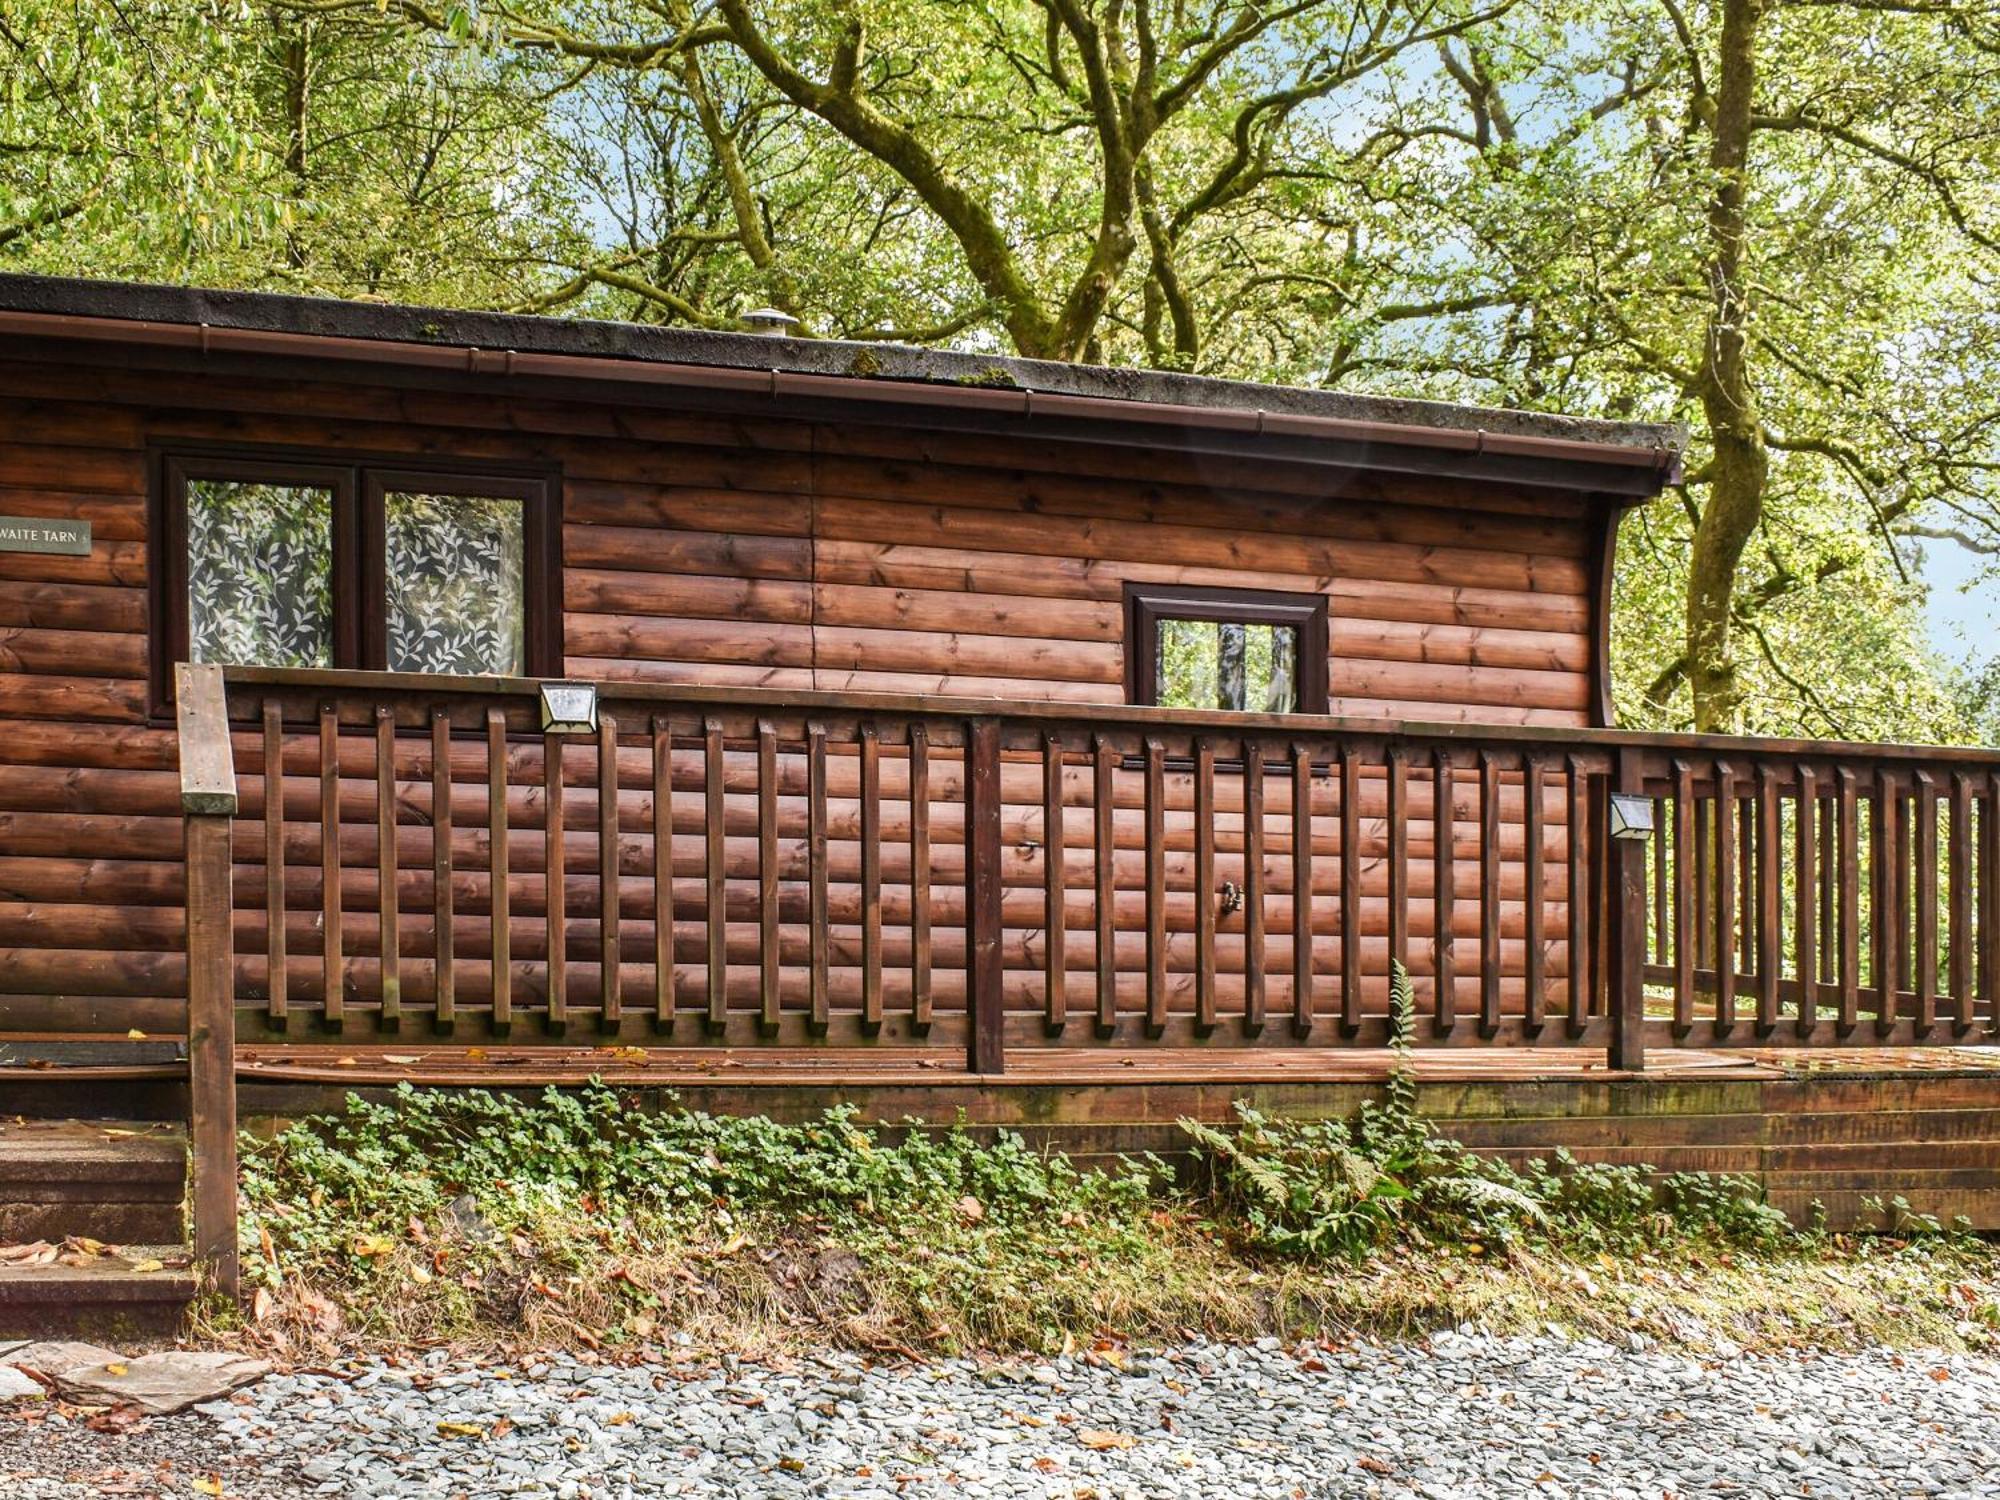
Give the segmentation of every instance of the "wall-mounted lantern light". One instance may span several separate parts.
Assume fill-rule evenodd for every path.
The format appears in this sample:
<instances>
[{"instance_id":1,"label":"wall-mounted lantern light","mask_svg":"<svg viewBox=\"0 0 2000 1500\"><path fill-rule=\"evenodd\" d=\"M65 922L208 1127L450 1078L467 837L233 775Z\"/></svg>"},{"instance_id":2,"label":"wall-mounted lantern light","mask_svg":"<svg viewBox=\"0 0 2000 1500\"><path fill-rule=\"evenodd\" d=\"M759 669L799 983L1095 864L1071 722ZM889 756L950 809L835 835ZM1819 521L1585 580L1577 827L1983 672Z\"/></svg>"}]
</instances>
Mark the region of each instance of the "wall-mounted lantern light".
<instances>
[{"instance_id":1,"label":"wall-mounted lantern light","mask_svg":"<svg viewBox=\"0 0 2000 1500\"><path fill-rule=\"evenodd\" d=\"M541 729L547 734L586 734L595 732L597 725L597 694L595 685L587 682L562 681L541 683L539 688Z\"/></svg>"},{"instance_id":2,"label":"wall-mounted lantern light","mask_svg":"<svg viewBox=\"0 0 2000 1500\"><path fill-rule=\"evenodd\" d=\"M1621 841L1646 842L1654 834L1654 809L1652 800L1642 796L1615 794L1610 798L1610 838Z\"/></svg>"}]
</instances>

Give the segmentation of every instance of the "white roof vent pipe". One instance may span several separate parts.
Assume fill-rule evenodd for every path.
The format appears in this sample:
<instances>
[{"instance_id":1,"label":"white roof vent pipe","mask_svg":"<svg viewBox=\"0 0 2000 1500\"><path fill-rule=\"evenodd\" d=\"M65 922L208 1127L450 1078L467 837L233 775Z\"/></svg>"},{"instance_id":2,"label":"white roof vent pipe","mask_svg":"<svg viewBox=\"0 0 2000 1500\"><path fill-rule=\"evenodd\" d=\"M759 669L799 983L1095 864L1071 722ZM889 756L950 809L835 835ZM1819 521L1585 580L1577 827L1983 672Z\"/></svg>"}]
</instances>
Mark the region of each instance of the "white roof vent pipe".
<instances>
[{"instance_id":1,"label":"white roof vent pipe","mask_svg":"<svg viewBox=\"0 0 2000 1500\"><path fill-rule=\"evenodd\" d=\"M779 309L768 307L761 307L742 314L739 320L745 331L760 336L778 338L790 336L799 326L799 319Z\"/></svg>"}]
</instances>

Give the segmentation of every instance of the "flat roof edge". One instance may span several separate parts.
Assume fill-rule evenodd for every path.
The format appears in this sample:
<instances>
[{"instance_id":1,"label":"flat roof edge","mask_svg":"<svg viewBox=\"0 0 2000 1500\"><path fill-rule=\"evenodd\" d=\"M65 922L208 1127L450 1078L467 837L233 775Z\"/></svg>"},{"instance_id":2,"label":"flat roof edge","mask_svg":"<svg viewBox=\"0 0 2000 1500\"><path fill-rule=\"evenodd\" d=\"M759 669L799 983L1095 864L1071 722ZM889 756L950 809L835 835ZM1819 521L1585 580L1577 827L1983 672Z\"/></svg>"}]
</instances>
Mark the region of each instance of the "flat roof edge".
<instances>
[{"instance_id":1,"label":"flat roof edge","mask_svg":"<svg viewBox=\"0 0 2000 1500\"><path fill-rule=\"evenodd\" d=\"M58 320L104 320L101 336L117 337L116 324L274 335L302 341L337 340L465 353L469 372L494 373L473 354L546 356L535 363L556 374L572 360L743 372L800 394L813 390L890 402L941 403L1198 426L1277 436L1364 435L1375 442L1514 452L1668 471L1676 467L1687 433L1679 424L1637 423L1267 385L1143 369L1098 367L881 344L805 339L229 290L0 273L0 313L18 328Z\"/></svg>"}]
</instances>

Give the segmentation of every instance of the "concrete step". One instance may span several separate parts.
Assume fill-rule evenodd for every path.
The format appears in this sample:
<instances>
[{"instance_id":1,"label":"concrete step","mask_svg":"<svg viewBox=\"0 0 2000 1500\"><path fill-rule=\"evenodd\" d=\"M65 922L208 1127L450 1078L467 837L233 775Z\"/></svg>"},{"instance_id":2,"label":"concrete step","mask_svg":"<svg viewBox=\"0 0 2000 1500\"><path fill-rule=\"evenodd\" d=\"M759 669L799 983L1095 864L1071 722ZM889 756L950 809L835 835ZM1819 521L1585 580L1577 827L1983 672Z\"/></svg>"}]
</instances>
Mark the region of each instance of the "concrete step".
<instances>
[{"instance_id":1,"label":"concrete step","mask_svg":"<svg viewBox=\"0 0 2000 1500\"><path fill-rule=\"evenodd\" d=\"M185 1131L175 1124L71 1119L0 1122L0 1245L84 1236L111 1244L172 1244L184 1239L182 1210L187 1169Z\"/></svg>"},{"instance_id":2,"label":"concrete step","mask_svg":"<svg viewBox=\"0 0 2000 1500\"><path fill-rule=\"evenodd\" d=\"M98 1255L66 1255L58 1262L45 1264L0 1263L0 1339L77 1336L115 1345L121 1340L175 1333L197 1288L184 1245L122 1246L117 1252ZM140 1269L157 1261L161 1269Z\"/></svg>"}]
</instances>

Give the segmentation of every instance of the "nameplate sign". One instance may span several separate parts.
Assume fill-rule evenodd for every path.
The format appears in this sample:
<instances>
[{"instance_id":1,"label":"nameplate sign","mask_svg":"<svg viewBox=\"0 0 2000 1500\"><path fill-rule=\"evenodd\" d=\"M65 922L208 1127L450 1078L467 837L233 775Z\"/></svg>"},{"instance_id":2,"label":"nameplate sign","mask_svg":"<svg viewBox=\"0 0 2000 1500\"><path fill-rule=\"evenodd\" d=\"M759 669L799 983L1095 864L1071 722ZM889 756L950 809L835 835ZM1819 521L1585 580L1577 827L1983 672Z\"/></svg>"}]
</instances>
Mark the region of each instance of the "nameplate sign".
<instances>
[{"instance_id":1,"label":"nameplate sign","mask_svg":"<svg viewBox=\"0 0 2000 1500\"><path fill-rule=\"evenodd\" d=\"M82 556L90 554L92 541L91 523L83 520L51 519L0 515L0 552L32 553Z\"/></svg>"}]
</instances>

